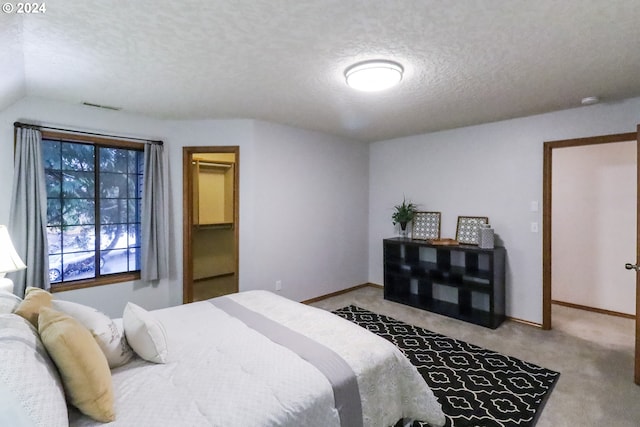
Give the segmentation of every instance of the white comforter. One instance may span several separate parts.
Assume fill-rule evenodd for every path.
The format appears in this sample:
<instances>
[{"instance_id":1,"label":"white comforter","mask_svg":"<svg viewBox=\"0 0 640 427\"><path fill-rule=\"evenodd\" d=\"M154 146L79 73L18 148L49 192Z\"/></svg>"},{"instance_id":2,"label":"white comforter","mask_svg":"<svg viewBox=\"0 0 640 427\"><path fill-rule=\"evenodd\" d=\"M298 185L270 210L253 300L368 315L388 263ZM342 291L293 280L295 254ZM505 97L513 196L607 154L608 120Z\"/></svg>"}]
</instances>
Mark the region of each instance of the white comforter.
<instances>
[{"instance_id":1,"label":"white comforter","mask_svg":"<svg viewBox=\"0 0 640 427\"><path fill-rule=\"evenodd\" d=\"M295 426L340 427L340 421L334 403L332 385L316 368L289 350L273 342L207 301L153 311L166 328L170 362L163 365L148 363L138 359L113 371L117 418L113 425L130 426L210 426L238 427ZM361 397L365 426L391 426L403 417L426 421L435 426L444 424L444 416L433 394L417 371L394 345L350 322L325 311L294 302L265 291L251 291L228 296L238 303L311 338L335 351L350 365L356 375ZM71 426L102 425L76 413L71 415Z\"/></svg>"}]
</instances>

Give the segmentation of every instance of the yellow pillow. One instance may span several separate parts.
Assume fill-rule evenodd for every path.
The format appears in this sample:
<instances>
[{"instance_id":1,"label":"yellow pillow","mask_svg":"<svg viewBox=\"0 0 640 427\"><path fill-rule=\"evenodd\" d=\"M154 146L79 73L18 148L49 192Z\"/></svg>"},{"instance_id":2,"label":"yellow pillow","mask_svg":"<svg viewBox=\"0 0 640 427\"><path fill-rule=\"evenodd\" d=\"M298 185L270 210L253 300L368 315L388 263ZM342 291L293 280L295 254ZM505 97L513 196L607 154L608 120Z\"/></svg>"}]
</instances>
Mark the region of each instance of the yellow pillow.
<instances>
[{"instance_id":1,"label":"yellow pillow","mask_svg":"<svg viewBox=\"0 0 640 427\"><path fill-rule=\"evenodd\" d=\"M26 290L24 299L18 306L14 312L27 320L36 328L38 328L38 315L42 307L51 307L52 295L48 292L42 289L32 287L28 287Z\"/></svg>"},{"instance_id":2,"label":"yellow pillow","mask_svg":"<svg viewBox=\"0 0 640 427\"><path fill-rule=\"evenodd\" d=\"M51 357L58 368L69 401L83 413L96 420L103 422L115 421L114 398L111 374L106 358L88 329L83 326L69 315L45 307L40 310L38 327L41 339Z\"/></svg>"}]
</instances>

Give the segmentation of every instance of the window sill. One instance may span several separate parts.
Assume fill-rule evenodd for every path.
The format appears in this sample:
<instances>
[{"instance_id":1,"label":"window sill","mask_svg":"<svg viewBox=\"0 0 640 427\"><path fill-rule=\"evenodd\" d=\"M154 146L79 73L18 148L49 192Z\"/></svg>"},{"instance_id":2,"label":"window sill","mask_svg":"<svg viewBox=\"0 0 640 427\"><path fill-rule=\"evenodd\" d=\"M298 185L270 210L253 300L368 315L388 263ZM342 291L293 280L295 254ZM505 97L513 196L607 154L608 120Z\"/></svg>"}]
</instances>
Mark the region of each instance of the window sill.
<instances>
[{"instance_id":1,"label":"window sill","mask_svg":"<svg viewBox=\"0 0 640 427\"><path fill-rule=\"evenodd\" d=\"M118 283L137 280L140 280L140 272L135 272L131 273L121 273L102 277L95 279L89 279L53 284L51 286L50 292L53 293L79 289L89 288L94 287Z\"/></svg>"}]
</instances>

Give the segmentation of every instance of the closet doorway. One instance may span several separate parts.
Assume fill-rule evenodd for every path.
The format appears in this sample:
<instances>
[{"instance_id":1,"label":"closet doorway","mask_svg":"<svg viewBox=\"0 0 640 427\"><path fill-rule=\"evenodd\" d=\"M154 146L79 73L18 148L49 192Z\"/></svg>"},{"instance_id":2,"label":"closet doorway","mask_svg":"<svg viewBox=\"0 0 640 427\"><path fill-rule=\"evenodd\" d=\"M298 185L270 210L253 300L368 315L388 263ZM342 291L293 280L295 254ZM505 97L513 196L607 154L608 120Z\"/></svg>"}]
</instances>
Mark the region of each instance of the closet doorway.
<instances>
[{"instance_id":1,"label":"closet doorway","mask_svg":"<svg viewBox=\"0 0 640 427\"><path fill-rule=\"evenodd\" d=\"M204 147L183 147L183 303L199 301L227 294L238 292L239 240L238 220L239 216L239 146L206 146Z\"/></svg>"}]
</instances>

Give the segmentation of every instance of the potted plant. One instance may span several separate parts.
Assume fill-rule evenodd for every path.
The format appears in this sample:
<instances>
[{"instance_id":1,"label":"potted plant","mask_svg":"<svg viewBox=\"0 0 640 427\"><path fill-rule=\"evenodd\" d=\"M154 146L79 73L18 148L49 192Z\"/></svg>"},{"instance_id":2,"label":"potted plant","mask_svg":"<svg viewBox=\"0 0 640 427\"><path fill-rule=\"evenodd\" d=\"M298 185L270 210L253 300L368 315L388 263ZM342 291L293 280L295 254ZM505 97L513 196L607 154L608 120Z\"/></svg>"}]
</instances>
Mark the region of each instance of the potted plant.
<instances>
[{"instance_id":1,"label":"potted plant","mask_svg":"<svg viewBox=\"0 0 640 427\"><path fill-rule=\"evenodd\" d=\"M406 203L406 199L407 198L403 197L403 203L395 206L395 211L392 215L393 225L395 225L399 223L402 231L401 235L406 235L406 229L407 223L412 220L416 211L417 205L411 202Z\"/></svg>"}]
</instances>

